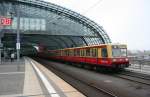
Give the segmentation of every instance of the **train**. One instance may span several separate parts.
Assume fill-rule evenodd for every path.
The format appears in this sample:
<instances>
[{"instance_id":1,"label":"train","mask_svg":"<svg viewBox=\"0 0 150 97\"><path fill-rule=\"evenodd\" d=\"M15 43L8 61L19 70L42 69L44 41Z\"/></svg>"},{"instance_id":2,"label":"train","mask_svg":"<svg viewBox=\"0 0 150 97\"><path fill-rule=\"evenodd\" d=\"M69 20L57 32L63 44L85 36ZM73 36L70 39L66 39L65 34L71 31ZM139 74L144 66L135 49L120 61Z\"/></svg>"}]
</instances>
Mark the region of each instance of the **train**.
<instances>
[{"instance_id":1,"label":"train","mask_svg":"<svg viewBox=\"0 0 150 97\"><path fill-rule=\"evenodd\" d=\"M112 69L123 69L130 66L128 57L127 56L127 45L123 44L102 44L100 45L84 46L80 47L76 47L68 48L53 50L47 50L47 49L43 47L39 47L38 56L41 57L53 60L59 61L72 63L83 64L85 66L96 67Z\"/></svg>"}]
</instances>

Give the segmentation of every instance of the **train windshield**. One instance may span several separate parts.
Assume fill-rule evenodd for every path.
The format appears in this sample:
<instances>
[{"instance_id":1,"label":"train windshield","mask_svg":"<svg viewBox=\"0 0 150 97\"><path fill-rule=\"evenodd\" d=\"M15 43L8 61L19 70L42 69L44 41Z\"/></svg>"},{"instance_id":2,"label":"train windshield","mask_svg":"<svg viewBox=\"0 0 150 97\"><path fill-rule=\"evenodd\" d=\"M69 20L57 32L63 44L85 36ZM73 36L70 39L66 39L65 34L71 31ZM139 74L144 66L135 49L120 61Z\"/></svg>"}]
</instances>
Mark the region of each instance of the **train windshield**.
<instances>
[{"instance_id":1,"label":"train windshield","mask_svg":"<svg viewBox=\"0 0 150 97\"><path fill-rule=\"evenodd\" d=\"M125 48L112 48L112 56L115 57L126 57L127 55L127 49Z\"/></svg>"}]
</instances>

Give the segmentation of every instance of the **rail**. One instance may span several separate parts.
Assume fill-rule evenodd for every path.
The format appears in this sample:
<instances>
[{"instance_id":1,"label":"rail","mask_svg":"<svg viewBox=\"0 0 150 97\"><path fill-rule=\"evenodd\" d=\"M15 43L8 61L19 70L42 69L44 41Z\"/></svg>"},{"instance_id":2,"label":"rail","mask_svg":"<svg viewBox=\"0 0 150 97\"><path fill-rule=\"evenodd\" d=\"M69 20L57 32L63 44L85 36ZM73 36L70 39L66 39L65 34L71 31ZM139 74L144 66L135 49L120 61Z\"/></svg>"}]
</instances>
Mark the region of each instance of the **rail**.
<instances>
[{"instance_id":1,"label":"rail","mask_svg":"<svg viewBox=\"0 0 150 97\"><path fill-rule=\"evenodd\" d=\"M127 80L138 83L143 84L150 86L150 76L145 74L138 73L129 71L125 71L123 72L119 73L121 74L116 74L113 76L117 77Z\"/></svg>"}]
</instances>

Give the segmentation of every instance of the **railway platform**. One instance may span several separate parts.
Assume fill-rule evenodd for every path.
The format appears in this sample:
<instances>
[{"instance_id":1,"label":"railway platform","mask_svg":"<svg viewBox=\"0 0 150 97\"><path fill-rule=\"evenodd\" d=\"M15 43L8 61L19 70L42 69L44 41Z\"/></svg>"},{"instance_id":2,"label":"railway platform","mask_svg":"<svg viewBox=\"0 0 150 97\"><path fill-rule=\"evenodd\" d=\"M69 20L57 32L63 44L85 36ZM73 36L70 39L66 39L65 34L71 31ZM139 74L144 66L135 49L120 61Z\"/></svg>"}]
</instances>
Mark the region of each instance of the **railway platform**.
<instances>
[{"instance_id":1,"label":"railway platform","mask_svg":"<svg viewBox=\"0 0 150 97\"><path fill-rule=\"evenodd\" d=\"M25 57L21 59L20 62L15 61L15 59L12 63L11 61L3 62L0 65L0 97L85 97L84 95L70 85L53 73L39 63L27 57Z\"/></svg>"}]
</instances>

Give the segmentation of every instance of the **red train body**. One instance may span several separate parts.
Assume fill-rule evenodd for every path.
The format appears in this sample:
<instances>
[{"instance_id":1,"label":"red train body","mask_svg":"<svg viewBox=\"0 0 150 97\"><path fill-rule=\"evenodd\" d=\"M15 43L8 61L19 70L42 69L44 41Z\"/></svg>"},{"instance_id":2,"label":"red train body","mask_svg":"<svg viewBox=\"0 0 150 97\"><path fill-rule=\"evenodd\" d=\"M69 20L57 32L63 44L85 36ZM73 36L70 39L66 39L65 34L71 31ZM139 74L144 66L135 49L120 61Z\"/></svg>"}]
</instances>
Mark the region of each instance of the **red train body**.
<instances>
[{"instance_id":1,"label":"red train body","mask_svg":"<svg viewBox=\"0 0 150 97\"><path fill-rule=\"evenodd\" d=\"M124 68L129 66L129 61L127 57L127 47L128 46L124 45L103 44L104 45L88 46L80 47L70 48L55 50L46 50L42 48L41 47L38 53L39 56L44 58L48 58L49 59L62 61L76 63L81 63L87 65L85 64L92 66L97 66L101 67L117 69Z\"/></svg>"}]
</instances>

